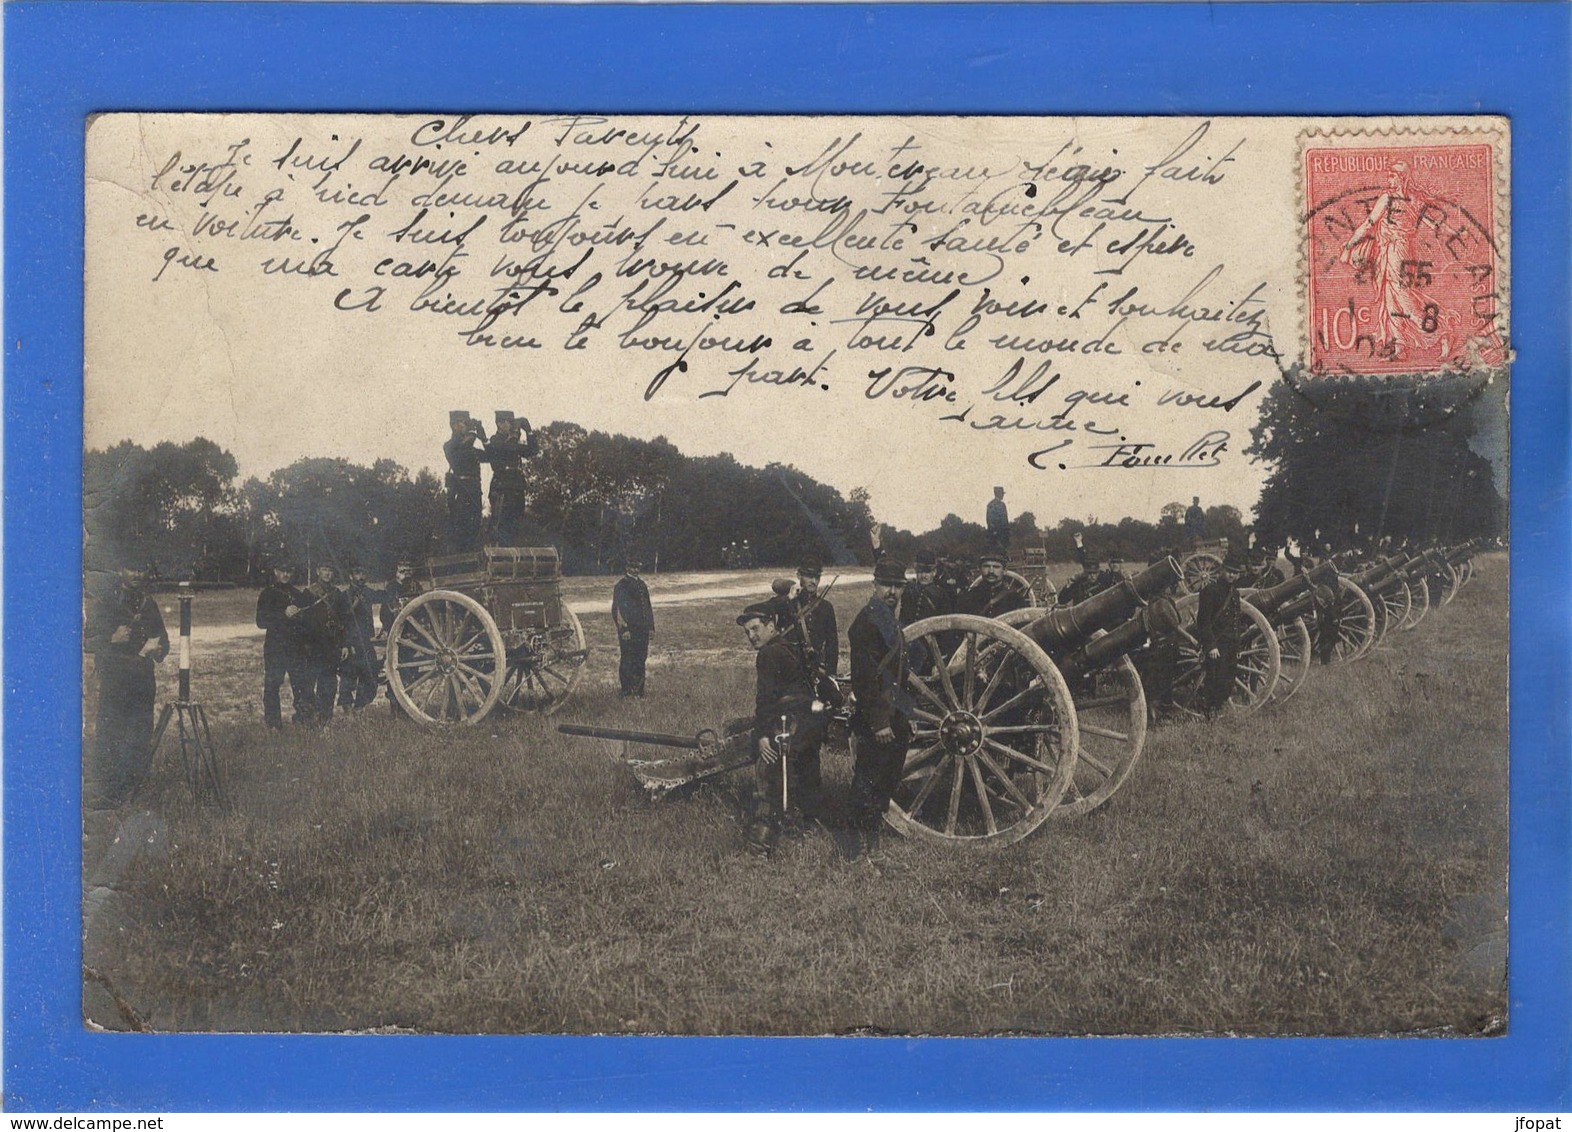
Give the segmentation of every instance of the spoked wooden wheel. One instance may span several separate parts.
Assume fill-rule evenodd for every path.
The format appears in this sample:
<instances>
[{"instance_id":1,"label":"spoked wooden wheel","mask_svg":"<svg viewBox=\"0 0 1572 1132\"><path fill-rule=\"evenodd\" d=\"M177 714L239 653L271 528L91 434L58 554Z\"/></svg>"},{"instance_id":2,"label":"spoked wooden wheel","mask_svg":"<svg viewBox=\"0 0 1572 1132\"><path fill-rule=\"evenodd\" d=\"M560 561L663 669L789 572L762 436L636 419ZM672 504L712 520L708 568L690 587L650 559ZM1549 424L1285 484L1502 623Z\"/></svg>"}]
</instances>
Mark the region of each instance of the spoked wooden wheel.
<instances>
[{"instance_id":1,"label":"spoked wooden wheel","mask_svg":"<svg viewBox=\"0 0 1572 1132\"><path fill-rule=\"evenodd\" d=\"M1073 681L1069 685L1076 712L1079 752L1074 773L1063 800L1051 813L1054 818L1082 815L1102 805L1125 783L1143 752L1148 723L1148 706L1138 671L1129 656L1123 656L1114 664ZM1021 627L1046 614L1045 608L1015 610L998 619L1011 627Z\"/></svg>"},{"instance_id":2,"label":"spoked wooden wheel","mask_svg":"<svg viewBox=\"0 0 1572 1132\"><path fill-rule=\"evenodd\" d=\"M1373 607L1377 616L1377 644L1384 643L1388 634L1396 630L1410 614L1413 601L1407 583L1395 582L1378 594L1370 594Z\"/></svg>"},{"instance_id":3,"label":"spoked wooden wheel","mask_svg":"<svg viewBox=\"0 0 1572 1132\"><path fill-rule=\"evenodd\" d=\"M1443 606L1449 605L1456 596L1461 586L1461 578L1456 568L1447 562L1444 571L1438 575L1439 579L1443 584L1444 589L1440 596L1439 604Z\"/></svg>"},{"instance_id":4,"label":"spoked wooden wheel","mask_svg":"<svg viewBox=\"0 0 1572 1132\"><path fill-rule=\"evenodd\" d=\"M1222 569L1224 560L1222 555L1215 551L1202 549L1193 552L1184 558L1180 565L1181 573L1180 587L1185 593L1196 594Z\"/></svg>"},{"instance_id":5,"label":"spoked wooden wheel","mask_svg":"<svg viewBox=\"0 0 1572 1132\"><path fill-rule=\"evenodd\" d=\"M527 711L545 715L553 714L565 703L582 675L588 653L583 628L577 616L564 605L560 624L544 631L532 631L524 644L509 653L509 672L501 695L502 703L511 710Z\"/></svg>"},{"instance_id":6,"label":"spoked wooden wheel","mask_svg":"<svg viewBox=\"0 0 1572 1132\"><path fill-rule=\"evenodd\" d=\"M1281 664L1279 678L1271 697L1273 703L1282 703L1292 697L1302 686L1309 672L1313 656L1313 647L1310 631L1302 618L1296 618L1293 622L1275 627L1280 651Z\"/></svg>"},{"instance_id":7,"label":"spoked wooden wheel","mask_svg":"<svg viewBox=\"0 0 1572 1132\"><path fill-rule=\"evenodd\" d=\"M1375 638L1376 614L1368 595L1347 577L1339 577L1339 614L1336 627L1337 640L1332 649L1332 659L1339 663L1357 659L1365 655L1373 645ZM1317 623L1313 632L1318 636L1326 628Z\"/></svg>"},{"instance_id":8,"label":"spoked wooden wheel","mask_svg":"<svg viewBox=\"0 0 1572 1132\"><path fill-rule=\"evenodd\" d=\"M1409 615L1398 627L1401 631L1411 631L1421 623L1429 612L1431 602L1427 579L1421 577L1409 582L1411 601Z\"/></svg>"},{"instance_id":9,"label":"spoked wooden wheel","mask_svg":"<svg viewBox=\"0 0 1572 1132\"><path fill-rule=\"evenodd\" d=\"M1228 707L1242 714L1249 714L1260 709L1271 697L1280 675L1281 653L1276 634L1264 615L1247 601L1240 600L1241 618L1239 644L1231 691L1226 701ZM1186 595L1176 603L1183 620L1185 632L1179 644L1179 663L1173 690L1173 702L1180 710L1193 715L1204 715L1206 710L1206 659L1193 633L1199 602L1199 595Z\"/></svg>"},{"instance_id":10,"label":"spoked wooden wheel","mask_svg":"<svg viewBox=\"0 0 1572 1132\"><path fill-rule=\"evenodd\" d=\"M486 609L472 597L454 591L434 590L416 596L403 606L389 630L385 669L389 686L397 702L412 719L429 724L472 724L484 719L498 701L506 670L506 655L501 633Z\"/></svg>"},{"instance_id":11,"label":"spoked wooden wheel","mask_svg":"<svg viewBox=\"0 0 1572 1132\"><path fill-rule=\"evenodd\" d=\"M1061 803L1075 771L1078 749L1075 708L1061 674L1040 647L1022 633L994 619L965 615L945 615L917 622L904 630L911 666L907 688L914 701L912 743L886 821L901 832L930 841L1010 844L1032 832Z\"/></svg>"},{"instance_id":12,"label":"spoked wooden wheel","mask_svg":"<svg viewBox=\"0 0 1572 1132\"><path fill-rule=\"evenodd\" d=\"M1460 587L1468 584L1474 579L1475 569L1473 559L1468 559L1462 565L1459 572L1460 576Z\"/></svg>"}]
</instances>

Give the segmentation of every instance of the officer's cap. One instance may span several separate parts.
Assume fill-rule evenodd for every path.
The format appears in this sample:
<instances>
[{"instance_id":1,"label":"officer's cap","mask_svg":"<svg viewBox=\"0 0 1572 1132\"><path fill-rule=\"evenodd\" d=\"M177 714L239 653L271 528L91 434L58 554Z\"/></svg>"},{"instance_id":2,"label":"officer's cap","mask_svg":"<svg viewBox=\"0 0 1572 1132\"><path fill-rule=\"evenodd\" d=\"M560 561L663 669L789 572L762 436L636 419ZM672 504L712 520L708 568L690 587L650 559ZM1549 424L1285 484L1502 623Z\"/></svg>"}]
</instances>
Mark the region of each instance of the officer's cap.
<instances>
[{"instance_id":1,"label":"officer's cap","mask_svg":"<svg viewBox=\"0 0 1572 1132\"><path fill-rule=\"evenodd\" d=\"M799 575L812 578L819 578L822 574L822 562L818 556L809 554L803 557L798 569Z\"/></svg>"},{"instance_id":2,"label":"officer's cap","mask_svg":"<svg viewBox=\"0 0 1572 1132\"><path fill-rule=\"evenodd\" d=\"M461 410L450 410L449 415L450 427L461 424L467 423L470 419L470 415L467 411Z\"/></svg>"},{"instance_id":3,"label":"officer's cap","mask_svg":"<svg viewBox=\"0 0 1572 1132\"><path fill-rule=\"evenodd\" d=\"M988 550L979 555L977 560L979 565L985 564L991 562L996 563L1002 566L1006 565L1007 560L1004 554L998 551Z\"/></svg>"},{"instance_id":4,"label":"officer's cap","mask_svg":"<svg viewBox=\"0 0 1572 1132\"><path fill-rule=\"evenodd\" d=\"M501 425L510 422L514 419L514 413L510 410L495 410L494 417L496 424Z\"/></svg>"},{"instance_id":5,"label":"officer's cap","mask_svg":"<svg viewBox=\"0 0 1572 1132\"><path fill-rule=\"evenodd\" d=\"M905 564L891 557L886 557L875 565L873 579L876 584L885 585L897 585L906 583L906 568Z\"/></svg>"},{"instance_id":6,"label":"officer's cap","mask_svg":"<svg viewBox=\"0 0 1572 1132\"><path fill-rule=\"evenodd\" d=\"M920 570L925 567L932 568L936 566L936 556L933 551L924 549L917 552L915 558L915 565Z\"/></svg>"}]
</instances>

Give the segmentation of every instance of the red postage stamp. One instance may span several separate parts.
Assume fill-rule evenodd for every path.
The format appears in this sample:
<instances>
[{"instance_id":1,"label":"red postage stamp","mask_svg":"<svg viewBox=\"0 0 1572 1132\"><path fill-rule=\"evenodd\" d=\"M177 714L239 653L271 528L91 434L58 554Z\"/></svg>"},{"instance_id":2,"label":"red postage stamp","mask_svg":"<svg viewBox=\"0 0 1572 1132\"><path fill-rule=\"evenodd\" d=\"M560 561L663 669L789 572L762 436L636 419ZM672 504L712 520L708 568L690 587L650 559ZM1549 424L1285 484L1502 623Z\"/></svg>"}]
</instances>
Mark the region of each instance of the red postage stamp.
<instances>
[{"instance_id":1,"label":"red postage stamp","mask_svg":"<svg viewBox=\"0 0 1572 1132\"><path fill-rule=\"evenodd\" d=\"M1308 365L1312 373L1369 375L1434 373L1486 369L1506 362L1505 299L1501 278L1503 237L1496 216L1497 163L1505 158L1488 140L1409 144L1306 146L1304 151Z\"/></svg>"}]
</instances>

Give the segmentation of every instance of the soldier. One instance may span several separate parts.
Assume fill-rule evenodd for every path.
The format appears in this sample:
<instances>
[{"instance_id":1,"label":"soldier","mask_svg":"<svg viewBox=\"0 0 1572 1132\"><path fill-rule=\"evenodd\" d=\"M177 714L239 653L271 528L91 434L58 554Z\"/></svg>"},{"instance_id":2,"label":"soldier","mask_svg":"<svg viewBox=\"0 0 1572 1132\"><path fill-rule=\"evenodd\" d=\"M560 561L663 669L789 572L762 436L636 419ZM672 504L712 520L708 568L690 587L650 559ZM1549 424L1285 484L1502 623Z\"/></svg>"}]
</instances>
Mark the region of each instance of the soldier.
<instances>
[{"instance_id":1,"label":"soldier","mask_svg":"<svg viewBox=\"0 0 1572 1132\"><path fill-rule=\"evenodd\" d=\"M901 594L899 608L899 620L903 627L921 620L953 611L951 593L936 583L936 559L933 551L919 550L915 557L915 580L907 584Z\"/></svg>"},{"instance_id":2,"label":"soldier","mask_svg":"<svg viewBox=\"0 0 1572 1132\"><path fill-rule=\"evenodd\" d=\"M1123 559L1117 555L1110 557L1106 568L1098 573L1096 580L1096 593L1100 593L1128 579L1128 575L1123 569Z\"/></svg>"},{"instance_id":3,"label":"soldier","mask_svg":"<svg viewBox=\"0 0 1572 1132\"><path fill-rule=\"evenodd\" d=\"M1008 552L1010 537L1010 529L1008 512L1004 499L1005 490L1001 485L993 488L994 497L988 504L986 510L986 530L991 549L1003 554Z\"/></svg>"},{"instance_id":4,"label":"soldier","mask_svg":"<svg viewBox=\"0 0 1572 1132\"><path fill-rule=\"evenodd\" d=\"M142 572L131 565L120 568L109 592L93 605L84 627L84 647L94 655L99 691L95 741L84 774L84 792L88 809L110 809L126 804L148 775L152 761L153 712L156 692L155 664L169 654L169 638L158 606L145 591Z\"/></svg>"},{"instance_id":5,"label":"soldier","mask_svg":"<svg viewBox=\"0 0 1572 1132\"><path fill-rule=\"evenodd\" d=\"M761 855L771 854L778 839L781 822L789 799L783 796L792 784L789 777L801 752L810 744L816 749L822 740L829 713L815 712L811 678L802 655L778 630L776 604L765 601L748 605L736 619L756 653L756 686L755 709L751 722L752 741L758 753L746 822L748 848Z\"/></svg>"},{"instance_id":6,"label":"soldier","mask_svg":"<svg viewBox=\"0 0 1572 1132\"><path fill-rule=\"evenodd\" d=\"M497 430L486 446L493 473L490 486L491 516L491 543L500 546L518 546L522 537L525 516L526 486L523 461L538 454L538 443L527 419L517 418L509 411L499 410L496 414Z\"/></svg>"},{"instance_id":7,"label":"soldier","mask_svg":"<svg viewBox=\"0 0 1572 1132\"><path fill-rule=\"evenodd\" d=\"M264 672L263 709L265 725L271 729L282 729L281 689L286 676L290 683L293 701L293 723L308 722L314 713L314 687L308 682L300 608L307 601L292 583L293 571L284 562L276 562L272 569L272 580L259 593L255 618L256 625L265 631L263 650Z\"/></svg>"},{"instance_id":8,"label":"soldier","mask_svg":"<svg viewBox=\"0 0 1572 1132\"><path fill-rule=\"evenodd\" d=\"M1202 708L1208 720L1225 708L1233 692L1237 673L1242 614L1238 583L1243 566L1237 556L1231 554L1199 593L1194 635L1201 650L1204 675L1200 695Z\"/></svg>"},{"instance_id":9,"label":"soldier","mask_svg":"<svg viewBox=\"0 0 1572 1132\"><path fill-rule=\"evenodd\" d=\"M1057 604L1063 606L1072 605L1085 600L1097 591L1098 571L1096 562L1088 558L1085 550L1083 533L1078 531L1073 534L1075 556L1082 570L1058 591L1055 600Z\"/></svg>"},{"instance_id":10,"label":"soldier","mask_svg":"<svg viewBox=\"0 0 1572 1132\"><path fill-rule=\"evenodd\" d=\"M907 656L895 611L905 580L905 565L889 557L875 568L872 597L851 623L848 635L852 684L856 707L851 723L856 742L854 771L850 805L852 822L862 834L864 850L871 850L877 843L879 825L900 780L912 734L908 718L914 706L907 690Z\"/></svg>"},{"instance_id":11,"label":"soldier","mask_svg":"<svg viewBox=\"0 0 1572 1132\"><path fill-rule=\"evenodd\" d=\"M476 447L487 439L480 421L472 418L465 411L451 411L450 416L451 435L443 447L449 470L445 477L448 524L447 532L450 553L464 553L478 548L482 526L481 464L490 462L491 456L483 447Z\"/></svg>"},{"instance_id":12,"label":"soldier","mask_svg":"<svg viewBox=\"0 0 1572 1132\"><path fill-rule=\"evenodd\" d=\"M377 686L377 659L373 639L375 635L374 607L385 599L381 593L368 587L366 569L356 564L348 568L349 583L345 591L345 629L344 644L347 654L339 667L338 706L346 713L361 711L374 700Z\"/></svg>"},{"instance_id":13,"label":"soldier","mask_svg":"<svg viewBox=\"0 0 1572 1132\"><path fill-rule=\"evenodd\" d=\"M316 567L316 579L306 588L300 614L303 631L303 655L311 693L309 701L310 717L313 722L324 725L331 721L338 684L338 666L347 657L346 634L348 615L348 602L344 594L334 583L334 568L327 563Z\"/></svg>"},{"instance_id":14,"label":"soldier","mask_svg":"<svg viewBox=\"0 0 1572 1132\"><path fill-rule=\"evenodd\" d=\"M1207 532L1207 525L1205 515L1199 504L1199 496L1193 496L1192 504L1185 512L1185 526L1192 548L1205 540Z\"/></svg>"},{"instance_id":15,"label":"soldier","mask_svg":"<svg viewBox=\"0 0 1572 1132\"><path fill-rule=\"evenodd\" d=\"M646 665L649 646L656 625L647 585L640 577L642 562L638 555L628 555L624 576L614 586L612 602L612 617L618 636L620 652L619 677L622 697L636 696L642 698L645 693Z\"/></svg>"},{"instance_id":16,"label":"soldier","mask_svg":"<svg viewBox=\"0 0 1572 1132\"><path fill-rule=\"evenodd\" d=\"M798 571L798 588L792 600L794 618L800 622L806 632L805 639L799 634L799 645L803 646L807 660L829 674L838 672L839 648L837 622L833 605L818 592L822 574L822 564L818 557L809 554L803 558Z\"/></svg>"},{"instance_id":17,"label":"soldier","mask_svg":"<svg viewBox=\"0 0 1572 1132\"><path fill-rule=\"evenodd\" d=\"M384 636L390 636L392 626L399 612L406 603L421 592L420 584L415 580L415 570L412 563L401 561L396 567L394 577L380 592L381 600L380 617L381 631ZM397 700L390 681L385 693L394 716L408 716ZM398 649L396 664L417 660L417 654L406 645ZM394 647L390 638L388 647Z\"/></svg>"},{"instance_id":18,"label":"soldier","mask_svg":"<svg viewBox=\"0 0 1572 1132\"><path fill-rule=\"evenodd\" d=\"M1342 623L1342 605L1339 594L1340 583L1335 580L1325 584L1314 584L1312 588L1312 655L1324 666L1332 663ZM1301 553L1294 540L1288 540L1283 554L1295 568L1296 575L1308 573L1331 561L1330 554L1318 552L1314 544L1306 544Z\"/></svg>"},{"instance_id":19,"label":"soldier","mask_svg":"<svg viewBox=\"0 0 1572 1132\"><path fill-rule=\"evenodd\" d=\"M978 557L980 575L962 596L959 611L986 617L998 617L1007 612L1026 607L1031 603L1029 589L1016 578L1006 576L1003 552L988 551Z\"/></svg>"}]
</instances>

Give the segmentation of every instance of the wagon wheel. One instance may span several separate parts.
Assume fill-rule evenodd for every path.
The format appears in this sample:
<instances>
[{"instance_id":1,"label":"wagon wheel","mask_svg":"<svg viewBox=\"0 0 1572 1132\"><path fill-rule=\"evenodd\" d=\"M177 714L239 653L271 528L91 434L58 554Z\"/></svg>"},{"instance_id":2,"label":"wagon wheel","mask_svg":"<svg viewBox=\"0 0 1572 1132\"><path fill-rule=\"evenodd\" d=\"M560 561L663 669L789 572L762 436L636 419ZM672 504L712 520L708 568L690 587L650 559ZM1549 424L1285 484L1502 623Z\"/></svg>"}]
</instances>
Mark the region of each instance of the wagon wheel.
<instances>
[{"instance_id":1,"label":"wagon wheel","mask_svg":"<svg viewBox=\"0 0 1572 1132\"><path fill-rule=\"evenodd\" d=\"M564 605L560 624L540 633L532 633L526 644L513 650L509 658L509 670L502 694L502 702L512 710L533 712L544 715L553 714L566 702L582 675L588 653L583 628L577 616Z\"/></svg>"},{"instance_id":2,"label":"wagon wheel","mask_svg":"<svg viewBox=\"0 0 1572 1132\"><path fill-rule=\"evenodd\" d=\"M1243 714L1256 712L1271 698L1280 674L1281 653L1276 634L1266 617L1247 601L1241 600L1241 626L1237 665L1227 706ZM1199 604L1199 595L1187 595L1176 602L1186 630L1180 641L1178 670L1173 689L1173 703L1181 710L1193 715L1205 714L1202 699L1205 677L1204 658L1198 642L1188 631L1194 626Z\"/></svg>"},{"instance_id":3,"label":"wagon wheel","mask_svg":"<svg viewBox=\"0 0 1572 1132\"><path fill-rule=\"evenodd\" d=\"M1010 844L1029 834L1059 806L1075 772L1078 750L1075 707L1061 674L1043 650L1024 634L993 619L953 613L923 620L904 629L911 667L907 687L913 699L913 737L900 783L884 820L898 831L929 841Z\"/></svg>"},{"instance_id":4,"label":"wagon wheel","mask_svg":"<svg viewBox=\"0 0 1572 1132\"><path fill-rule=\"evenodd\" d=\"M1369 651L1375 640L1376 614L1368 595L1347 577L1339 577L1339 618L1336 642L1332 650L1332 658L1339 663L1359 659ZM1318 623L1314 631L1318 635L1322 630Z\"/></svg>"},{"instance_id":5,"label":"wagon wheel","mask_svg":"<svg viewBox=\"0 0 1572 1132\"><path fill-rule=\"evenodd\" d=\"M1181 573L1180 588L1184 593L1197 594L1215 576L1222 567L1224 560L1221 554L1212 550L1201 549L1193 552L1184 558L1180 565Z\"/></svg>"},{"instance_id":6,"label":"wagon wheel","mask_svg":"<svg viewBox=\"0 0 1572 1132\"><path fill-rule=\"evenodd\" d=\"M506 654L501 634L493 618L478 601L462 593L438 589L418 595L402 607L389 630L385 667L389 687L396 701L411 718L429 724L474 724L485 718L498 701L506 673Z\"/></svg>"},{"instance_id":7,"label":"wagon wheel","mask_svg":"<svg viewBox=\"0 0 1572 1132\"><path fill-rule=\"evenodd\" d=\"M1421 623L1428 613L1431 605L1429 586L1427 580L1423 577L1412 580L1409 584L1411 599L1409 616L1397 627L1402 631L1411 631Z\"/></svg>"},{"instance_id":8,"label":"wagon wheel","mask_svg":"<svg viewBox=\"0 0 1572 1132\"><path fill-rule=\"evenodd\" d=\"M1465 586L1474 580L1475 570L1473 559L1468 559L1462 565L1460 572L1460 585Z\"/></svg>"},{"instance_id":9,"label":"wagon wheel","mask_svg":"<svg viewBox=\"0 0 1572 1132\"><path fill-rule=\"evenodd\" d=\"M1046 592L1021 573L1007 569L1004 573L1004 578L1013 580L1028 597L1031 606L1041 606L1045 600L1051 602L1056 592L1053 588L1044 571L1043 579L1047 586Z\"/></svg>"},{"instance_id":10,"label":"wagon wheel","mask_svg":"<svg viewBox=\"0 0 1572 1132\"><path fill-rule=\"evenodd\" d=\"M1277 626L1276 631L1280 651L1281 665L1278 683L1272 694L1273 703L1281 703L1292 697L1301 688L1308 673L1313 657L1313 649L1310 631L1302 618L1297 618L1289 624Z\"/></svg>"},{"instance_id":11,"label":"wagon wheel","mask_svg":"<svg viewBox=\"0 0 1572 1132\"><path fill-rule=\"evenodd\" d=\"M1138 671L1127 654L1114 664L1080 678L1069 685L1076 710L1079 751L1075 771L1063 800L1051 813L1054 818L1082 815L1102 805L1123 785L1137 763L1144 748L1148 722L1148 706ZM1021 627L1048 613L1046 609L1037 608L1012 611L998 619L1011 627Z\"/></svg>"}]
</instances>

